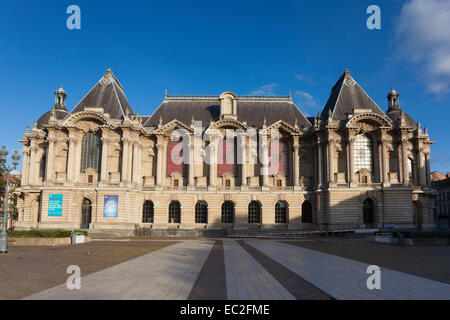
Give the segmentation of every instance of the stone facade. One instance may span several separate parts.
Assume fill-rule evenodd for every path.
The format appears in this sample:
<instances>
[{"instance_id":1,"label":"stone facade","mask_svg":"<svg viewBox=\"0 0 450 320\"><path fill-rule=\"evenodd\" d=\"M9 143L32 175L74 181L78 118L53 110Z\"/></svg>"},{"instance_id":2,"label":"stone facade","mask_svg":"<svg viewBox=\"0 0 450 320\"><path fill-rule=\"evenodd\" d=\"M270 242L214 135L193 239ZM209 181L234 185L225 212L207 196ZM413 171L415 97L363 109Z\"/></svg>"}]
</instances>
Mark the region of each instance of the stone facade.
<instances>
[{"instance_id":1,"label":"stone facade","mask_svg":"<svg viewBox=\"0 0 450 320\"><path fill-rule=\"evenodd\" d=\"M105 75L70 113L65 108L66 94L62 88L56 92L55 106L40 119L21 141L23 148L22 186L19 191L19 219L15 224L17 228L86 228L102 230L133 230L138 227L187 230L202 229L251 229L266 228L308 230L332 230L393 227L433 229L433 204L430 180L430 140L427 132L399 107L397 91L393 90L388 94L389 108L385 114L346 71L333 88L329 100L322 113L313 118L305 118L289 96L265 97L238 96L228 91L218 96L166 96L152 116L142 116L131 111L121 85L108 68ZM234 146L242 151L239 164L223 166L218 159L222 145L213 131L222 133L227 129L237 130L242 134ZM174 133L180 129L187 134L189 142L183 152L184 163L178 165L172 161ZM279 152L284 164L270 170L272 132L277 132L284 146ZM254 146L246 133L255 130L268 139ZM105 207L105 196L115 196L113 215ZM231 212L224 209L224 202L231 203ZM54 195L61 197L55 211ZM249 158L257 158L256 164Z\"/></svg>"}]
</instances>

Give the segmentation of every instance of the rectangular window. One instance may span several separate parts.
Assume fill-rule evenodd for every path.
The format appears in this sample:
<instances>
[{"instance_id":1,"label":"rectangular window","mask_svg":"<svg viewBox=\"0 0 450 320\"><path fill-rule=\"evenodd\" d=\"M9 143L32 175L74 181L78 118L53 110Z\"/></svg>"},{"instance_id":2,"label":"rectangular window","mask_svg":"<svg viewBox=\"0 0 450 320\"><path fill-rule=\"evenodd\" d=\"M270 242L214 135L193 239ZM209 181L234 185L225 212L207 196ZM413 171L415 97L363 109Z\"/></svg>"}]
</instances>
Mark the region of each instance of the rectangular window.
<instances>
[{"instance_id":1,"label":"rectangular window","mask_svg":"<svg viewBox=\"0 0 450 320\"><path fill-rule=\"evenodd\" d=\"M282 185L282 181L278 179L277 182L277 187L281 187Z\"/></svg>"},{"instance_id":2,"label":"rectangular window","mask_svg":"<svg viewBox=\"0 0 450 320\"><path fill-rule=\"evenodd\" d=\"M93 183L93 175L88 175L88 183Z\"/></svg>"},{"instance_id":3,"label":"rectangular window","mask_svg":"<svg viewBox=\"0 0 450 320\"><path fill-rule=\"evenodd\" d=\"M174 187L178 187L179 185L179 181L180 180L176 179L174 181Z\"/></svg>"},{"instance_id":4,"label":"rectangular window","mask_svg":"<svg viewBox=\"0 0 450 320\"><path fill-rule=\"evenodd\" d=\"M232 186L231 185L231 184L230 180L226 180L225 182L225 186L228 187Z\"/></svg>"}]
</instances>

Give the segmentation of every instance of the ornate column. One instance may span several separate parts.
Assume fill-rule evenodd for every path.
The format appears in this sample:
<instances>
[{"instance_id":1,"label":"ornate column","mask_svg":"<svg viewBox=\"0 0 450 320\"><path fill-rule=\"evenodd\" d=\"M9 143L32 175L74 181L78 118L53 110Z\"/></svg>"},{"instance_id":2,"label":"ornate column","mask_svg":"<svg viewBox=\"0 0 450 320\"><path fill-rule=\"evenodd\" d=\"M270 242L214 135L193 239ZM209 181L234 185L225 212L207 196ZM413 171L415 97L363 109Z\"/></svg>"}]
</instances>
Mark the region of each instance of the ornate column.
<instances>
[{"instance_id":1,"label":"ornate column","mask_svg":"<svg viewBox=\"0 0 450 320\"><path fill-rule=\"evenodd\" d=\"M156 185L157 187L161 187L162 185L162 178L163 168L162 164L163 160L163 156L164 145L162 141L162 138L158 136L157 139L157 166L156 175L157 173L156 181Z\"/></svg>"},{"instance_id":2,"label":"ornate column","mask_svg":"<svg viewBox=\"0 0 450 320\"><path fill-rule=\"evenodd\" d=\"M209 175L209 187L213 189L216 188L217 167L217 154L218 142L216 138L217 137L211 136L210 139L210 144Z\"/></svg>"},{"instance_id":3,"label":"ornate column","mask_svg":"<svg viewBox=\"0 0 450 320\"><path fill-rule=\"evenodd\" d=\"M80 137L78 137L75 144L75 164L74 169L75 167L73 183L74 182L75 183L79 182L79 177L81 170L81 164L82 144L82 138Z\"/></svg>"},{"instance_id":4,"label":"ornate column","mask_svg":"<svg viewBox=\"0 0 450 320\"><path fill-rule=\"evenodd\" d=\"M104 130L102 133L102 150L101 171L101 182L106 185L109 181L108 180L108 148L109 140L106 132Z\"/></svg>"},{"instance_id":5,"label":"ornate column","mask_svg":"<svg viewBox=\"0 0 450 320\"><path fill-rule=\"evenodd\" d=\"M328 142L328 162L327 160L328 168L328 186L330 187L334 187L336 186L336 182L334 178L334 144L336 140L332 137L329 137Z\"/></svg>"},{"instance_id":6,"label":"ornate column","mask_svg":"<svg viewBox=\"0 0 450 320\"><path fill-rule=\"evenodd\" d=\"M269 188L269 158L268 151L269 143L266 135L262 136L263 140L261 144L262 152L262 165L263 185L263 189L265 189Z\"/></svg>"},{"instance_id":7,"label":"ornate column","mask_svg":"<svg viewBox=\"0 0 450 320\"><path fill-rule=\"evenodd\" d=\"M129 151L129 147L130 139L127 137L122 137L123 146L122 151L122 169L121 176L122 182L128 182L128 167Z\"/></svg>"},{"instance_id":8,"label":"ornate column","mask_svg":"<svg viewBox=\"0 0 450 320\"><path fill-rule=\"evenodd\" d=\"M299 181L300 179L299 160L299 151L300 147L299 142L299 137L294 135L293 140L293 180L294 188L301 186Z\"/></svg>"},{"instance_id":9,"label":"ornate column","mask_svg":"<svg viewBox=\"0 0 450 320\"><path fill-rule=\"evenodd\" d=\"M133 162L132 170L132 174L131 179L133 183L138 183L138 174L137 176L138 170L138 166L139 142L138 140L134 140L133 143L133 152L132 157L133 159L132 164Z\"/></svg>"},{"instance_id":10,"label":"ornate column","mask_svg":"<svg viewBox=\"0 0 450 320\"><path fill-rule=\"evenodd\" d=\"M317 147L318 153L318 183L317 187L320 188L322 187L323 179L323 152L322 143L319 138L318 141L318 149Z\"/></svg>"},{"instance_id":11,"label":"ornate column","mask_svg":"<svg viewBox=\"0 0 450 320\"><path fill-rule=\"evenodd\" d=\"M69 130L69 139L68 137L69 145L68 152L67 169L66 181L69 183L73 182L74 177L75 159L75 151L77 142L77 138L75 134Z\"/></svg>"},{"instance_id":12,"label":"ornate column","mask_svg":"<svg viewBox=\"0 0 450 320\"><path fill-rule=\"evenodd\" d=\"M48 135L48 146L46 160L46 176L45 178L46 182L53 182L54 172L54 157L55 159L54 151L55 135L53 131L50 131Z\"/></svg>"},{"instance_id":13,"label":"ornate column","mask_svg":"<svg viewBox=\"0 0 450 320\"><path fill-rule=\"evenodd\" d=\"M386 137L385 138L385 133L386 132L382 131L381 136L381 157L382 159L381 164L382 178L380 182L381 182L383 186L390 186L390 183L388 175L389 167L388 161L387 146L388 141Z\"/></svg>"},{"instance_id":14,"label":"ornate column","mask_svg":"<svg viewBox=\"0 0 450 320\"><path fill-rule=\"evenodd\" d=\"M349 183L350 187L356 187L355 177L354 170L354 144L355 138L354 134L349 132L348 143L348 163L349 171L348 175L349 179Z\"/></svg>"},{"instance_id":15,"label":"ornate column","mask_svg":"<svg viewBox=\"0 0 450 320\"><path fill-rule=\"evenodd\" d=\"M141 141L138 141L137 146L138 150L137 153L137 157L136 176L136 181L138 185L138 186L142 186L142 175L141 171L142 161L142 145Z\"/></svg>"},{"instance_id":16,"label":"ornate column","mask_svg":"<svg viewBox=\"0 0 450 320\"><path fill-rule=\"evenodd\" d=\"M24 186L28 185L29 177L29 157L30 151L28 147L24 147L23 150L23 154L22 171L21 184Z\"/></svg>"},{"instance_id":17,"label":"ornate column","mask_svg":"<svg viewBox=\"0 0 450 320\"><path fill-rule=\"evenodd\" d=\"M402 152L402 175L403 175L402 179L404 186L406 186L410 183L409 179L408 161L407 154L407 145L408 141L406 137L404 136L402 136L401 150Z\"/></svg>"},{"instance_id":18,"label":"ornate column","mask_svg":"<svg viewBox=\"0 0 450 320\"><path fill-rule=\"evenodd\" d=\"M420 185L422 186L426 186L427 184L426 179L425 160L425 154L423 150L423 147L420 147L418 153L419 169L420 181Z\"/></svg>"},{"instance_id":19,"label":"ornate column","mask_svg":"<svg viewBox=\"0 0 450 320\"><path fill-rule=\"evenodd\" d=\"M194 148L195 144L195 136L190 134L189 139L189 158L188 171L189 169L188 176L188 187L191 189L195 188L194 170L195 168L195 158L194 156L195 152Z\"/></svg>"},{"instance_id":20,"label":"ornate column","mask_svg":"<svg viewBox=\"0 0 450 320\"><path fill-rule=\"evenodd\" d=\"M241 165L241 187L242 189L246 189L247 187L247 152L246 141L246 137L244 134L241 138L241 146L240 144L241 152L241 156L242 154L241 160L242 164Z\"/></svg>"},{"instance_id":21,"label":"ornate column","mask_svg":"<svg viewBox=\"0 0 450 320\"><path fill-rule=\"evenodd\" d=\"M132 177L133 163L134 142L135 141L130 139L129 144L128 156L127 175L127 180L128 182L132 182L133 181Z\"/></svg>"}]
</instances>

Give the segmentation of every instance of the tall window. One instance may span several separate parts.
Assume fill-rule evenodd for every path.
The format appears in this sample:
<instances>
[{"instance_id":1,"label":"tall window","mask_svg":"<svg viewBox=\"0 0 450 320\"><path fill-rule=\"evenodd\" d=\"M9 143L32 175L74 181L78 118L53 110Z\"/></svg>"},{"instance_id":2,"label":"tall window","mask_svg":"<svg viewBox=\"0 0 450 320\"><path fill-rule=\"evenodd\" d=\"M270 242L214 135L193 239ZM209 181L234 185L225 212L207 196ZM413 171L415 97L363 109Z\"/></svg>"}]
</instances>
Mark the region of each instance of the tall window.
<instances>
[{"instance_id":1,"label":"tall window","mask_svg":"<svg viewBox=\"0 0 450 320\"><path fill-rule=\"evenodd\" d=\"M227 201L222 204L222 212L221 219L222 223L233 223L234 217L234 206L233 202L229 201Z\"/></svg>"},{"instance_id":2,"label":"tall window","mask_svg":"<svg viewBox=\"0 0 450 320\"><path fill-rule=\"evenodd\" d=\"M177 201L172 201L169 206L169 223L180 223L181 219L180 217L181 215L180 203Z\"/></svg>"},{"instance_id":3,"label":"tall window","mask_svg":"<svg viewBox=\"0 0 450 320\"><path fill-rule=\"evenodd\" d=\"M198 201L195 207L195 223L201 223L206 224L208 219L208 206L206 202L204 201Z\"/></svg>"},{"instance_id":4,"label":"tall window","mask_svg":"<svg viewBox=\"0 0 450 320\"><path fill-rule=\"evenodd\" d=\"M312 209L312 205L310 201L304 201L302 205L302 223L312 223L313 221Z\"/></svg>"},{"instance_id":5,"label":"tall window","mask_svg":"<svg viewBox=\"0 0 450 320\"><path fill-rule=\"evenodd\" d=\"M234 176L238 176L237 167L237 157L236 138L232 140L225 139L219 143L218 148L218 154L217 175L222 177L225 173L229 173Z\"/></svg>"},{"instance_id":6,"label":"tall window","mask_svg":"<svg viewBox=\"0 0 450 320\"><path fill-rule=\"evenodd\" d=\"M281 201L275 205L275 223L282 224L288 223L287 222L287 206L285 202Z\"/></svg>"},{"instance_id":7,"label":"tall window","mask_svg":"<svg viewBox=\"0 0 450 320\"><path fill-rule=\"evenodd\" d=\"M289 149L287 141L282 140L275 142L271 143L270 150L270 157L269 174L272 175L280 173L287 177L289 174Z\"/></svg>"},{"instance_id":8,"label":"tall window","mask_svg":"<svg viewBox=\"0 0 450 320\"><path fill-rule=\"evenodd\" d=\"M261 223L261 208L260 204L256 201L252 201L249 205L248 208L248 223L252 224L257 223Z\"/></svg>"},{"instance_id":9,"label":"tall window","mask_svg":"<svg viewBox=\"0 0 450 320\"><path fill-rule=\"evenodd\" d=\"M153 202L149 201L145 201L143 207L143 218L142 222L145 223L153 223L154 221L154 207Z\"/></svg>"},{"instance_id":10,"label":"tall window","mask_svg":"<svg viewBox=\"0 0 450 320\"><path fill-rule=\"evenodd\" d=\"M83 138L82 145L82 155L81 172L83 172L88 168L92 168L99 172L101 165L101 159L102 143L100 134L91 132L87 132Z\"/></svg>"},{"instance_id":11,"label":"tall window","mask_svg":"<svg viewBox=\"0 0 450 320\"><path fill-rule=\"evenodd\" d=\"M373 154L372 141L370 137L366 134L361 134L356 136L354 144L354 172L357 172L364 168L372 172Z\"/></svg>"},{"instance_id":12,"label":"tall window","mask_svg":"<svg viewBox=\"0 0 450 320\"><path fill-rule=\"evenodd\" d=\"M413 161L412 159L408 159L408 166L409 178L414 178L414 170Z\"/></svg>"}]
</instances>

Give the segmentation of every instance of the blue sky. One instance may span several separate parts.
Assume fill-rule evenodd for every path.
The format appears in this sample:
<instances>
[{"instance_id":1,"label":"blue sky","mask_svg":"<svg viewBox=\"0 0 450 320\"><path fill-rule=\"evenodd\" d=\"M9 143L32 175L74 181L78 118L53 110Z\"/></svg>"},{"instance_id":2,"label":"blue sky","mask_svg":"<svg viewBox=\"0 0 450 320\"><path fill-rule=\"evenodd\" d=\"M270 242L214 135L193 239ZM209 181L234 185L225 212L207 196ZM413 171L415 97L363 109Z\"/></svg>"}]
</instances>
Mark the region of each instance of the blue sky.
<instances>
[{"instance_id":1,"label":"blue sky","mask_svg":"<svg viewBox=\"0 0 450 320\"><path fill-rule=\"evenodd\" d=\"M67 103L69 111L103 75L107 67L111 67L124 88L131 106L142 115L151 114L162 101L165 88L171 94L219 94L228 89L240 95L257 94L288 95L292 89L295 102L305 114L314 115L321 111L328 98L331 89L345 68L349 68L353 76L383 110L387 109L386 96L392 85L400 92L401 108L428 128L432 139L437 142L432 148L432 170L450 171L449 129L450 71L450 0L401 0L285 1L111 1L44 1L0 0L0 107L3 115L0 143L10 150L22 148L17 140L23 137L26 125L30 125L53 106L53 93L61 84L68 94ZM66 26L66 8L73 3L81 8L81 30L69 30ZM381 30L368 30L366 8L374 3L381 8Z\"/></svg>"}]
</instances>

